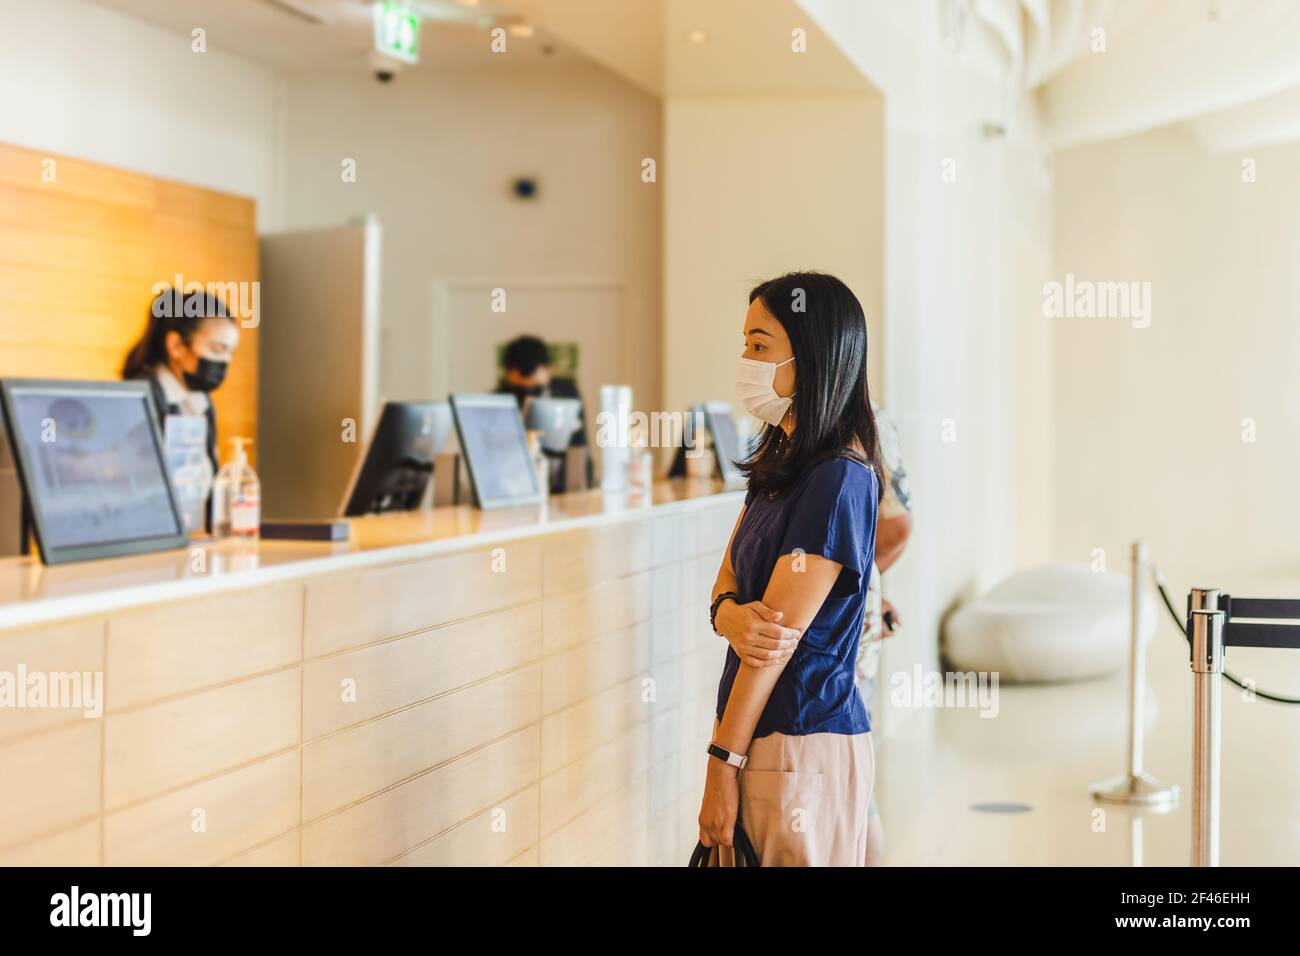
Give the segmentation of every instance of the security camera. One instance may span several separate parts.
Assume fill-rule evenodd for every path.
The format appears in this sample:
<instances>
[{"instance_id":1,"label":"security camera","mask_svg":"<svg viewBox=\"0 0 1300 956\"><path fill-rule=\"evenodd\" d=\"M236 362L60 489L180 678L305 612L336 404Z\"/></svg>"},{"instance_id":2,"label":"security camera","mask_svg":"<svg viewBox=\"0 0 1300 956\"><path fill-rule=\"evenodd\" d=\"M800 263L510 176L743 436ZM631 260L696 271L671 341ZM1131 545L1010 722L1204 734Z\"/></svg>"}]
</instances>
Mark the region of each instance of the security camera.
<instances>
[{"instance_id":1,"label":"security camera","mask_svg":"<svg viewBox=\"0 0 1300 956\"><path fill-rule=\"evenodd\" d=\"M402 66L401 62L375 51L369 55L369 64L377 81L384 84L390 83L398 73Z\"/></svg>"}]
</instances>

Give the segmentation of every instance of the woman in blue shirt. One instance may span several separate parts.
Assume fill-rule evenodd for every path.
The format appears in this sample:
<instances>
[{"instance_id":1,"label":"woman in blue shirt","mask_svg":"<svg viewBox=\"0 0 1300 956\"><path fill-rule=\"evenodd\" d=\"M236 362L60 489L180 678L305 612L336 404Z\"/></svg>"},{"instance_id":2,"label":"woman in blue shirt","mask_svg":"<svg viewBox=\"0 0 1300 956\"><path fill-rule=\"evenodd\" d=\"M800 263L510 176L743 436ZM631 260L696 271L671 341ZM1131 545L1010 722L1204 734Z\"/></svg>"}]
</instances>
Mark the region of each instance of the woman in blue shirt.
<instances>
[{"instance_id":1,"label":"woman in blue shirt","mask_svg":"<svg viewBox=\"0 0 1300 956\"><path fill-rule=\"evenodd\" d=\"M882 484L877 430L867 385L867 332L864 311L852 291L836 278L818 273L795 273L765 282L752 291L743 329L745 349L737 368L737 395L750 413L766 423L755 452L741 465L749 478L749 490L713 587L713 628L730 643L718 692L717 715L699 821L701 842L721 848L713 859L727 866L737 815L764 865L865 865L869 799L875 771L867 712L855 686L854 671L874 550L875 527Z\"/></svg>"}]
</instances>

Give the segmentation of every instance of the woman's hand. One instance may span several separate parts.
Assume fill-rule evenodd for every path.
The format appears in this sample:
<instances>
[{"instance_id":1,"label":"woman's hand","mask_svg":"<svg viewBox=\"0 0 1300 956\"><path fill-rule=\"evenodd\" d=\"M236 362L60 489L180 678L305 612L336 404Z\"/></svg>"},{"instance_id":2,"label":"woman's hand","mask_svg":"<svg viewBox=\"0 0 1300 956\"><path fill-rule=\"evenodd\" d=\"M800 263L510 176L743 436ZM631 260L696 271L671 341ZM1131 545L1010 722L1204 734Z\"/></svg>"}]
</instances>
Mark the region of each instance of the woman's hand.
<instances>
[{"instance_id":1,"label":"woman's hand","mask_svg":"<svg viewBox=\"0 0 1300 956\"><path fill-rule=\"evenodd\" d=\"M783 612L772 610L758 600L742 605L728 599L719 606L715 619L715 627L726 639L743 663L756 667L768 666L784 663L792 654L801 636L800 630L781 626Z\"/></svg>"},{"instance_id":2,"label":"woman's hand","mask_svg":"<svg viewBox=\"0 0 1300 956\"><path fill-rule=\"evenodd\" d=\"M737 768L709 756L704 795L699 816L699 840L707 847L719 846L732 847L735 825L737 819L739 795Z\"/></svg>"}]
</instances>

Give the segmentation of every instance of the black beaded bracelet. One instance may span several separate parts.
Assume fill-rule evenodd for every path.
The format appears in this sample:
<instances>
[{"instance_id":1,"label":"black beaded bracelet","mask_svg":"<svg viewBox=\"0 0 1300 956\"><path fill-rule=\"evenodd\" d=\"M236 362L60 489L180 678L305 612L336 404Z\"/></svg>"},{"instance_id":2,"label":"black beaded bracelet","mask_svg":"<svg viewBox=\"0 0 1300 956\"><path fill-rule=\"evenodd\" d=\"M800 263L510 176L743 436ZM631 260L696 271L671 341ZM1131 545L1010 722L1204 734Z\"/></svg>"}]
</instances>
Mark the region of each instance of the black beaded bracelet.
<instances>
[{"instance_id":1,"label":"black beaded bracelet","mask_svg":"<svg viewBox=\"0 0 1300 956\"><path fill-rule=\"evenodd\" d=\"M722 637L716 626L716 615L723 601L730 599L738 602L738 595L734 592L724 592L717 595L713 601L710 608L710 624L715 633Z\"/></svg>"}]
</instances>

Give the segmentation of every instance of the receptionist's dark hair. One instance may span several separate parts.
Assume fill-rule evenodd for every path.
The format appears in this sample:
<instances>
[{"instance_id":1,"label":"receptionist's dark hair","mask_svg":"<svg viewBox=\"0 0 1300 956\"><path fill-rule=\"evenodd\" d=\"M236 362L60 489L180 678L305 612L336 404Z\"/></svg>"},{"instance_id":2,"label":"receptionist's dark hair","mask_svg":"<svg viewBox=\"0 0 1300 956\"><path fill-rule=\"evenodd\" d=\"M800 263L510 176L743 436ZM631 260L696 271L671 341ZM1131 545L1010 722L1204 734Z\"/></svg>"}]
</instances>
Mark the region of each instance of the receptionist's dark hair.
<instances>
[{"instance_id":1,"label":"receptionist's dark hair","mask_svg":"<svg viewBox=\"0 0 1300 956\"><path fill-rule=\"evenodd\" d=\"M531 375L541 366L550 364L549 349L543 340L535 336L523 335L508 343L505 347L503 357L503 367L507 370L513 369L525 376Z\"/></svg>"},{"instance_id":2,"label":"receptionist's dark hair","mask_svg":"<svg viewBox=\"0 0 1300 956\"><path fill-rule=\"evenodd\" d=\"M169 332L176 331L188 345L203 322L211 318L223 318L233 322L234 318L219 299L205 291L195 290L187 292L174 288L158 292L151 304L144 333L128 353L123 363L122 378L128 380L142 378L157 366L167 364L166 339Z\"/></svg>"},{"instance_id":3,"label":"receptionist's dark hair","mask_svg":"<svg viewBox=\"0 0 1300 956\"><path fill-rule=\"evenodd\" d=\"M789 273L761 283L750 292L749 302L761 299L768 312L783 326L790 340L795 362L795 390L792 407L795 426L789 438L779 426L766 425L753 454L738 465L748 476L750 489L777 494L788 492L813 465L832 456L848 456L875 470L879 492L883 494L885 478L880 461L878 430L871 404L867 376L868 337L865 314L856 296L840 279L817 272ZM860 444L865 456L853 450L854 443Z\"/></svg>"}]
</instances>

